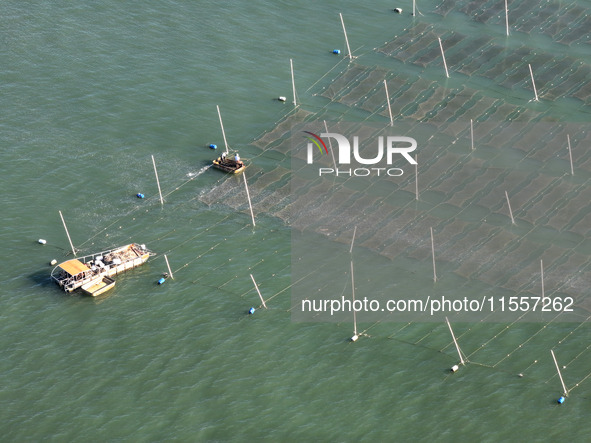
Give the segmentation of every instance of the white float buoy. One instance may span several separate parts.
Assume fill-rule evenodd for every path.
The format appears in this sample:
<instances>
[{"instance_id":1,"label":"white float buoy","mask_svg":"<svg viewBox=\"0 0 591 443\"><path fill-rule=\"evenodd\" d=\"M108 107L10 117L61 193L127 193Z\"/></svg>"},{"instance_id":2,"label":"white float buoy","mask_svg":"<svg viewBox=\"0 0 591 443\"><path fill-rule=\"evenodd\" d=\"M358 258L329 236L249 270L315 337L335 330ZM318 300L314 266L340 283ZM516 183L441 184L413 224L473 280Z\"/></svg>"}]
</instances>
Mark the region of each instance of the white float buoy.
<instances>
[{"instance_id":1,"label":"white float buoy","mask_svg":"<svg viewBox=\"0 0 591 443\"><path fill-rule=\"evenodd\" d=\"M278 100L282 102L285 102L286 101L286 97L285 96L282 96L278 97Z\"/></svg>"},{"instance_id":2,"label":"white float buoy","mask_svg":"<svg viewBox=\"0 0 591 443\"><path fill-rule=\"evenodd\" d=\"M52 259L54 260L51 260L50 265L54 266L55 265L57 264L57 260L56 259Z\"/></svg>"},{"instance_id":3,"label":"white float buoy","mask_svg":"<svg viewBox=\"0 0 591 443\"><path fill-rule=\"evenodd\" d=\"M357 341L359 337L357 334L356 334L352 336L350 340L353 342Z\"/></svg>"},{"instance_id":4,"label":"white float buoy","mask_svg":"<svg viewBox=\"0 0 591 443\"><path fill-rule=\"evenodd\" d=\"M455 371L459 370L459 366L457 365L455 365L451 367L451 372L457 372Z\"/></svg>"},{"instance_id":5,"label":"white float buoy","mask_svg":"<svg viewBox=\"0 0 591 443\"><path fill-rule=\"evenodd\" d=\"M46 244L46 240L44 239L40 239L39 238L38 243L44 245Z\"/></svg>"},{"instance_id":6,"label":"white float buoy","mask_svg":"<svg viewBox=\"0 0 591 443\"><path fill-rule=\"evenodd\" d=\"M401 14L403 12L402 9L397 7L397 8L394 9L394 13L395 12L399 14Z\"/></svg>"}]
</instances>

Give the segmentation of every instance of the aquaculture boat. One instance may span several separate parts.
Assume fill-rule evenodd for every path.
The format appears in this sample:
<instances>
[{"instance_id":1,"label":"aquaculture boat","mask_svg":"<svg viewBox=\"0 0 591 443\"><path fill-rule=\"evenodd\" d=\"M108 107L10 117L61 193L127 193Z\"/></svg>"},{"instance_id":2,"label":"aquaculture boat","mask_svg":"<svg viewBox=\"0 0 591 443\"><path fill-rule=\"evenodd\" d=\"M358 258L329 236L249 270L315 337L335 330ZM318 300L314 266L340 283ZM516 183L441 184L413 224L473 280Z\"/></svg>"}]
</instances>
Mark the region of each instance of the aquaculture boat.
<instances>
[{"instance_id":1,"label":"aquaculture boat","mask_svg":"<svg viewBox=\"0 0 591 443\"><path fill-rule=\"evenodd\" d=\"M133 243L125 246L100 252L95 254L69 260L59 264L51 271L51 278L66 292L71 292L78 288L82 288L88 294L95 296L103 293L114 287L115 281L110 277L141 265L147 261L149 257L155 255L143 245Z\"/></svg>"},{"instance_id":2,"label":"aquaculture boat","mask_svg":"<svg viewBox=\"0 0 591 443\"><path fill-rule=\"evenodd\" d=\"M234 174L242 172L245 168L244 164L236 152L233 158L228 157L229 151L228 144L226 138L223 124L220 110L218 105L217 107L216 105L218 114L223 137L225 146L225 151L217 158L212 162L214 167L228 173L234 173Z\"/></svg>"},{"instance_id":3,"label":"aquaculture boat","mask_svg":"<svg viewBox=\"0 0 591 443\"><path fill-rule=\"evenodd\" d=\"M238 155L233 158L229 158L225 156L225 152L222 155L213 161L213 166L216 168L228 173L234 173L234 174L242 172L246 167L242 160L241 161Z\"/></svg>"}]
</instances>

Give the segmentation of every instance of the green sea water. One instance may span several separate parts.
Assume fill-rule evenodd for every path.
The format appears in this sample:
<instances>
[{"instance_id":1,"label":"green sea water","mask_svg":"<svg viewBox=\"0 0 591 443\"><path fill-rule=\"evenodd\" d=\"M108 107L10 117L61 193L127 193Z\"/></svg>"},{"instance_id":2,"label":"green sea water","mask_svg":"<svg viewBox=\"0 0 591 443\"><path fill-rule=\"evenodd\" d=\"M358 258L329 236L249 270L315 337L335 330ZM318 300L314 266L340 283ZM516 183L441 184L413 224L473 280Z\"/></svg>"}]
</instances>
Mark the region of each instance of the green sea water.
<instances>
[{"instance_id":1,"label":"green sea water","mask_svg":"<svg viewBox=\"0 0 591 443\"><path fill-rule=\"evenodd\" d=\"M472 37L484 36L500 47L555 55L570 68L546 67L539 89L550 98L553 68L577 75L591 62L586 32L591 6L587 1L509 2L523 15L512 19L512 26L542 23L506 38L501 5L491 2L418 2L420 14L410 16L411 2L295 1L165 1L106 2L3 1L0 34L0 147L2 203L2 289L0 293L0 429L3 441L500 441L588 440L590 400L588 323L462 323L454 326L462 348L472 362L453 375L448 370L458 360L445 323L362 322L366 336L351 344L352 323L292 322L291 226L266 208L281 200L255 180L286 157L252 142L269 132L292 111L290 58L294 65L298 104L314 118L387 121L384 117L327 98L320 93L347 67L345 43L338 13L342 11L356 63L415 79L428 79L450 89L467 86L502 103L521 104L542 121L589 122L588 98L583 94L589 78L582 75L561 98L532 103L527 74L510 93L485 75L469 76L453 65L451 78L445 80L441 63L405 63L374 50L424 23ZM113 292L98 299L66 294L50 281L51 261L71 258L69 243L57 211L62 212L74 245L83 255L132 242L144 243L159 255L141 267L118 277ZM229 177L207 167L216 154L207 145L224 146L216 106L220 108L229 145L252 163L246 174L255 179L251 187L256 221L253 228L247 204L227 204L244 198L241 177ZM398 281L392 289L415 293L462 290L460 278L442 267L437 288L429 278ZM562 391L549 351L555 347L571 395L563 405L555 404ZM428 260L421 269L411 258L396 262L397 274L430 272ZM368 264L385 259L361 246L357 256ZM175 278L155 284L167 268L162 256L166 253ZM161 206L151 158L153 154L165 202ZM342 274L326 278L340 296ZM256 280L269 308L262 308L250 275ZM588 259L588 233L577 252ZM579 186L589 182L589 165L579 176ZM371 266L366 266L358 281L371 280ZM427 54L429 49L418 44L414 54ZM553 28L552 15L562 17ZM499 159L509 165L513 157Z\"/></svg>"}]
</instances>

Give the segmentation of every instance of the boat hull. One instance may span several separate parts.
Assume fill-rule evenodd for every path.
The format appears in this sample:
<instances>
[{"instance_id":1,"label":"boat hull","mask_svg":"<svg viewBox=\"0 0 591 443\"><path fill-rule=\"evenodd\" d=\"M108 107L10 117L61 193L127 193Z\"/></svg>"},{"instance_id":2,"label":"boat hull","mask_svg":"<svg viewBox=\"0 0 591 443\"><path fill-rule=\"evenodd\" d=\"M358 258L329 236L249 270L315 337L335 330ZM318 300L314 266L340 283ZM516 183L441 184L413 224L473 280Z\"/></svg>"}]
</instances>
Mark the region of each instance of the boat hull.
<instances>
[{"instance_id":1,"label":"boat hull","mask_svg":"<svg viewBox=\"0 0 591 443\"><path fill-rule=\"evenodd\" d=\"M102 276L104 277L99 277L81 286L81 290L88 295L95 297L100 295L112 289L115 285L115 280L106 276Z\"/></svg>"}]
</instances>

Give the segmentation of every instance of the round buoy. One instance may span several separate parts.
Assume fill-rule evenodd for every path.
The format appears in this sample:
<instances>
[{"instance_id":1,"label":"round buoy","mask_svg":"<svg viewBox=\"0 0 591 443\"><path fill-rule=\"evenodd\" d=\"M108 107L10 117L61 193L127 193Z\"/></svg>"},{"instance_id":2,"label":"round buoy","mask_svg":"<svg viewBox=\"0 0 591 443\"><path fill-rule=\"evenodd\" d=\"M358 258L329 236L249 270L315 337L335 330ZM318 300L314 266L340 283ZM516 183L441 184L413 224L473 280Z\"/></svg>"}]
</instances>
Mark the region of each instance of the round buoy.
<instances>
[{"instance_id":1,"label":"round buoy","mask_svg":"<svg viewBox=\"0 0 591 443\"><path fill-rule=\"evenodd\" d=\"M282 96L278 97L278 100L282 102L285 102L286 101L286 97Z\"/></svg>"},{"instance_id":2,"label":"round buoy","mask_svg":"<svg viewBox=\"0 0 591 443\"><path fill-rule=\"evenodd\" d=\"M44 239L40 239L39 238L38 243L44 245L46 244L46 240Z\"/></svg>"},{"instance_id":3,"label":"round buoy","mask_svg":"<svg viewBox=\"0 0 591 443\"><path fill-rule=\"evenodd\" d=\"M395 12L399 14L403 13L402 12L402 9L400 8L395 8L394 11Z\"/></svg>"},{"instance_id":4,"label":"round buoy","mask_svg":"<svg viewBox=\"0 0 591 443\"><path fill-rule=\"evenodd\" d=\"M209 147L211 149L215 149L213 150L217 149L217 145L215 144L210 144Z\"/></svg>"},{"instance_id":5,"label":"round buoy","mask_svg":"<svg viewBox=\"0 0 591 443\"><path fill-rule=\"evenodd\" d=\"M451 372L457 372L455 371L459 370L459 366L457 365L455 365L451 367Z\"/></svg>"},{"instance_id":6,"label":"round buoy","mask_svg":"<svg viewBox=\"0 0 591 443\"><path fill-rule=\"evenodd\" d=\"M157 285L161 285L165 282L165 278L163 277L159 279L157 283L159 284Z\"/></svg>"},{"instance_id":7,"label":"round buoy","mask_svg":"<svg viewBox=\"0 0 591 443\"><path fill-rule=\"evenodd\" d=\"M55 265L57 264L57 260L56 259L52 259L54 260L51 260L50 265L54 266Z\"/></svg>"},{"instance_id":8,"label":"round buoy","mask_svg":"<svg viewBox=\"0 0 591 443\"><path fill-rule=\"evenodd\" d=\"M143 199L145 197L144 194L140 193L138 193L136 194L137 198Z\"/></svg>"},{"instance_id":9,"label":"round buoy","mask_svg":"<svg viewBox=\"0 0 591 443\"><path fill-rule=\"evenodd\" d=\"M339 49L335 49L331 52L334 54L340 54L340 50Z\"/></svg>"},{"instance_id":10,"label":"round buoy","mask_svg":"<svg viewBox=\"0 0 591 443\"><path fill-rule=\"evenodd\" d=\"M255 308L253 307L251 307L248 312L250 315L254 314L255 310Z\"/></svg>"}]
</instances>

